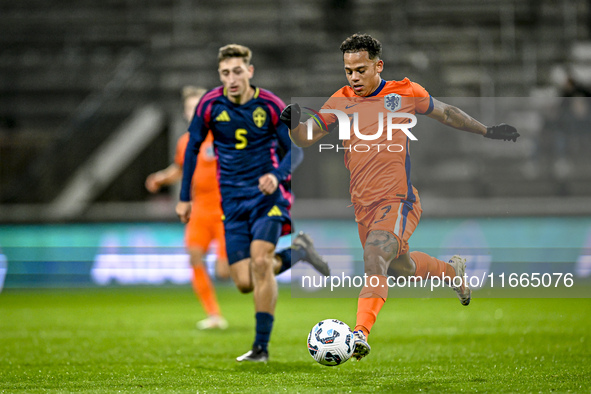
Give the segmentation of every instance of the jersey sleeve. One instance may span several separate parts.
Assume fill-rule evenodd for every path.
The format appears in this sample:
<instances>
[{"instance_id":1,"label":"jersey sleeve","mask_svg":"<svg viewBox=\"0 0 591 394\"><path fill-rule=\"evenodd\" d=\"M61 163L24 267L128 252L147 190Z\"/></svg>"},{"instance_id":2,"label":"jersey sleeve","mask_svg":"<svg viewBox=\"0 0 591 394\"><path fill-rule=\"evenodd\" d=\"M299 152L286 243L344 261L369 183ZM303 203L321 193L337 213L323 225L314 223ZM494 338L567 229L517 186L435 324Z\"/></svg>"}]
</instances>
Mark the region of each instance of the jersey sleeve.
<instances>
[{"instance_id":1,"label":"jersey sleeve","mask_svg":"<svg viewBox=\"0 0 591 394\"><path fill-rule=\"evenodd\" d=\"M323 130L329 131L334 129L334 124L338 122L338 118L335 114L327 113L322 114L318 113L313 116L315 122L320 125ZM321 109L324 110L333 110L338 109L338 104L339 100L343 101L342 89L333 94L323 105Z\"/></svg>"},{"instance_id":2,"label":"jersey sleeve","mask_svg":"<svg viewBox=\"0 0 591 394\"><path fill-rule=\"evenodd\" d=\"M295 168L300 164L303 159L303 150L293 144L289 136L289 129L284 123L280 121L280 115L281 111L285 106L284 102L279 97L275 96L270 102L268 107L271 112L271 119L277 135L277 139L281 147L285 152L285 153L277 168L270 172L275 176L280 183L287 180Z\"/></svg>"},{"instance_id":3,"label":"jersey sleeve","mask_svg":"<svg viewBox=\"0 0 591 394\"><path fill-rule=\"evenodd\" d=\"M433 108L433 99L424 87L417 83L411 81L411 86L413 95L415 102L415 112L419 114L427 115L432 112Z\"/></svg>"},{"instance_id":4,"label":"jersey sleeve","mask_svg":"<svg viewBox=\"0 0 591 394\"><path fill-rule=\"evenodd\" d=\"M197 107L196 112L189 127L189 139L186 148L183 166L183 176L181 184L180 200L186 202L191 200L191 185L194 172L196 168L198 151L201 145L208 134L212 103L213 102L202 100Z\"/></svg>"},{"instance_id":5,"label":"jersey sleeve","mask_svg":"<svg viewBox=\"0 0 591 394\"><path fill-rule=\"evenodd\" d=\"M184 133L177 141L176 150L175 152L174 163L181 168L183 167L184 160L186 148L189 138L189 133Z\"/></svg>"},{"instance_id":6,"label":"jersey sleeve","mask_svg":"<svg viewBox=\"0 0 591 394\"><path fill-rule=\"evenodd\" d=\"M285 124L281 123L281 126L278 126L277 130L278 140L281 147L286 153L276 169L271 172L276 176L279 182L285 181L303 160L303 149L293 144L289 136L289 130Z\"/></svg>"}]
</instances>

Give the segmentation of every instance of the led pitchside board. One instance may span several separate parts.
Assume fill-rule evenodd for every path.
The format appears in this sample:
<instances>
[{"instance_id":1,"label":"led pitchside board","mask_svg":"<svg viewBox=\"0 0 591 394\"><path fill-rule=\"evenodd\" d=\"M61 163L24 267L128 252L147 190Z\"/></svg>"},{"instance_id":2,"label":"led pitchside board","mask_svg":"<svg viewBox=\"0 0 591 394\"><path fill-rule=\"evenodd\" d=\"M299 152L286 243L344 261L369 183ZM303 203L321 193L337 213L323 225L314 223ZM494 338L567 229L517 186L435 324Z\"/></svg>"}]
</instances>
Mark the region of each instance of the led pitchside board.
<instances>
[{"instance_id":1,"label":"led pitchside board","mask_svg":"<svg viewBox=\"0 0 591 394\"><path fill-rule=\"evenodd\" d=\"M184 285L189 283L191 274L183 243L183 225L160 223L146 224L122 223L118 224L31 225L0 226L0 285L3 281L4 288L105 286L112 285ZM469 259L467 275L480 279L472 284L475 289L500 286L502 279L507 286L517 283L519 287L532 281L548 282L556 273L571 274L575 284L587 282L591 279L591 218L485 218L463 219L424 219L411 238L410 250L420 250L442 259L458 253ZM334 277L363 276L362 251L354 222L346 220L299 220L297 226L311 235L319 252L327 258ZM280 282L292 282L292 296L320 296L327 288L318 285L320 277L308 264L299 263L279 278ZM206 257L212 275L215 259L214 248ZM289 245L289 236L281 240L278 249ZM302 285L302 277L311 279Z\"/></svg>"}]
</instances>

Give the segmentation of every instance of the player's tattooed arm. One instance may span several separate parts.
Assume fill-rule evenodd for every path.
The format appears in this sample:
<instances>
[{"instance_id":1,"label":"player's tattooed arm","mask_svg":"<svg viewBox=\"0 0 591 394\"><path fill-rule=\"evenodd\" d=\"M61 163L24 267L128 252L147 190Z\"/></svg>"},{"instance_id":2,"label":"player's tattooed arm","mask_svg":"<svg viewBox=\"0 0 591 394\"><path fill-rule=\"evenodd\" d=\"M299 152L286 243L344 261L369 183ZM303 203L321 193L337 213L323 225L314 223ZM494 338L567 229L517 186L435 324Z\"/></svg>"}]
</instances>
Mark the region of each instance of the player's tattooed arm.
<instances>
[{"instance_id":1,"label":"player's tattooed arm","mask_svg":"<svg viewBox=\"0 0 591 394\"><path fill-rule=\"evenodd\" d=\"M454 106L447 104L433 98L433 111L428 116L444 124L457 129L477 134L484 135L486 134L487 130L486 126L460 109Z\"/></svg>"}]
</instances>

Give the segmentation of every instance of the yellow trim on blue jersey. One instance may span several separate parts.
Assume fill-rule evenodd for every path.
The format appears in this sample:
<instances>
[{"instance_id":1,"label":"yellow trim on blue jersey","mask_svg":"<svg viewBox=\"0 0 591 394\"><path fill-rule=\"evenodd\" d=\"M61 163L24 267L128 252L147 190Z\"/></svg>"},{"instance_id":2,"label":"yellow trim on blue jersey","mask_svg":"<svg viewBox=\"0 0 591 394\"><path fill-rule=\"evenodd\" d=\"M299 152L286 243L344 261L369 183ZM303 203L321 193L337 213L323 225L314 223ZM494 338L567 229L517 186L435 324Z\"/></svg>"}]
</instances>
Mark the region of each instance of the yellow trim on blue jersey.
<instances>
[{"instance_id":1,"label":"yellow trim on blue jersey","mask_svg":"<svg viewBox=\"0 0 591 394\"><path fill-rule=\"evenodd\" d=\"M279 208L278 208L275 204L269 212L268 212L267 216L271 217L274 216L282 216L282 214Z\"/></svg>"},{"instance_id":2,"label":"yellow trim on blue jersey","mask_svg":"<svg viewBox=\"0 0 591 394\"><path fill-rule=\"evenodd\" d=\"M258 98L260 91L261 90L257 87L255 87L255 92L253 98ZM223 91L223 95L227 97L228 96L227 91L227 90L224 86Z\"/></svg>"},{"instance_id":3,"label":"yellow trim on blue jersey","mask_svg":"<svg viewBox=\"0 0 591 394\"><path fill-rule=\"evenodd\" d=\"M215 121L220 122L230 122L231 120L229 115L227 111L225 110L223 110L215 119Z\"/></svg>"}]
</instances>

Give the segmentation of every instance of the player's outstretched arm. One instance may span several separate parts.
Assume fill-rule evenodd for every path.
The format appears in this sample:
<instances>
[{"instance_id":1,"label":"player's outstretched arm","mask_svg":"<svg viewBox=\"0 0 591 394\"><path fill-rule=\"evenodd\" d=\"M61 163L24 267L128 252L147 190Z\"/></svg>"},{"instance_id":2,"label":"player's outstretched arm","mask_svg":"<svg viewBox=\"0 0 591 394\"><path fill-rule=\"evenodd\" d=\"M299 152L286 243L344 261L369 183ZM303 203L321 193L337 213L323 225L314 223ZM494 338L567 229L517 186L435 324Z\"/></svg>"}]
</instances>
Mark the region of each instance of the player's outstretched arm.
<instances>
[{"instance_id":1,"label":"player's outstretched arm","mask_svg":"<svg viewBox=\"0 0 591 394\"><path fill-rule=\"evenodd\" d=\"M461 130L485 136L487 130L486 126L461 110L456 107L442 102L433 98L433 111L427 116L436 120L448 126Z\"/></svg>"},{"instance_id":2,"label":"player's outstretched arm","mask_svg":"<svg viewBox=\"0 0 591 394\"><path fill-rule=\"evenodd\" d=\"M147 178L145 182L145 186L148 191L152 193L158 192L162 186L167 185L171 185L181 180L182 178L182 168L175 163L173 163L164 169L151 174Z\"/></svg>"},{"instance_id":3,"label":"player's outstretched arm","mask_svg":"<svg viewBox=\"0 0 591 394\"><path fill-rule=\"evenodd\" d=\"M196 169L197 157L203 139L196 137L195 133L191 133L187 147L185 152L185 156L183 164L181 185L180 198L175 210L181 222L188 223L191 211L191 190L193 174Z\"/></svg>"},{"instance_id":4,"label":"player's outstretched arm","mask_svg":"<svg viewBox=\"0 0 591 394\"><path fill-rule=\"evenodd\" d=\"M293 142L299 147L309 147L326 135L329 134L326 130L321 129L316 123L313 123L311 139L309 139L306 125L300 122L301 114L301 110L299 104L296 103L290 104L281 112L280 120L290 129L290 136Z\"/></svg>"},{"instance_id":5,"label":"player's outstretched arm","mask_svg":"<svg viewBox=\"0 0 591 394\"><path fill-rule=\"evenodd\" d=\"M439 121L444 124L457 129L481 135L487 138L496 139L501 139L507 141L516 141L520 135L514 127L503 123L499 125L488 127L456 107L442 102L433 98L433 111L428 116Z\"/></svg>"},{"instance_id":6,"label":"player's outstretched arm","mask_svg":"<svg viewBox=\"0 0 591 394\"><path fill-rule=\"evenodd\" d=\"M178 201L176 208L175 206L175 211L179 218L182 223L188 223L191 214L192 204L190 201Z\"/></svg>"}]
</instances>

